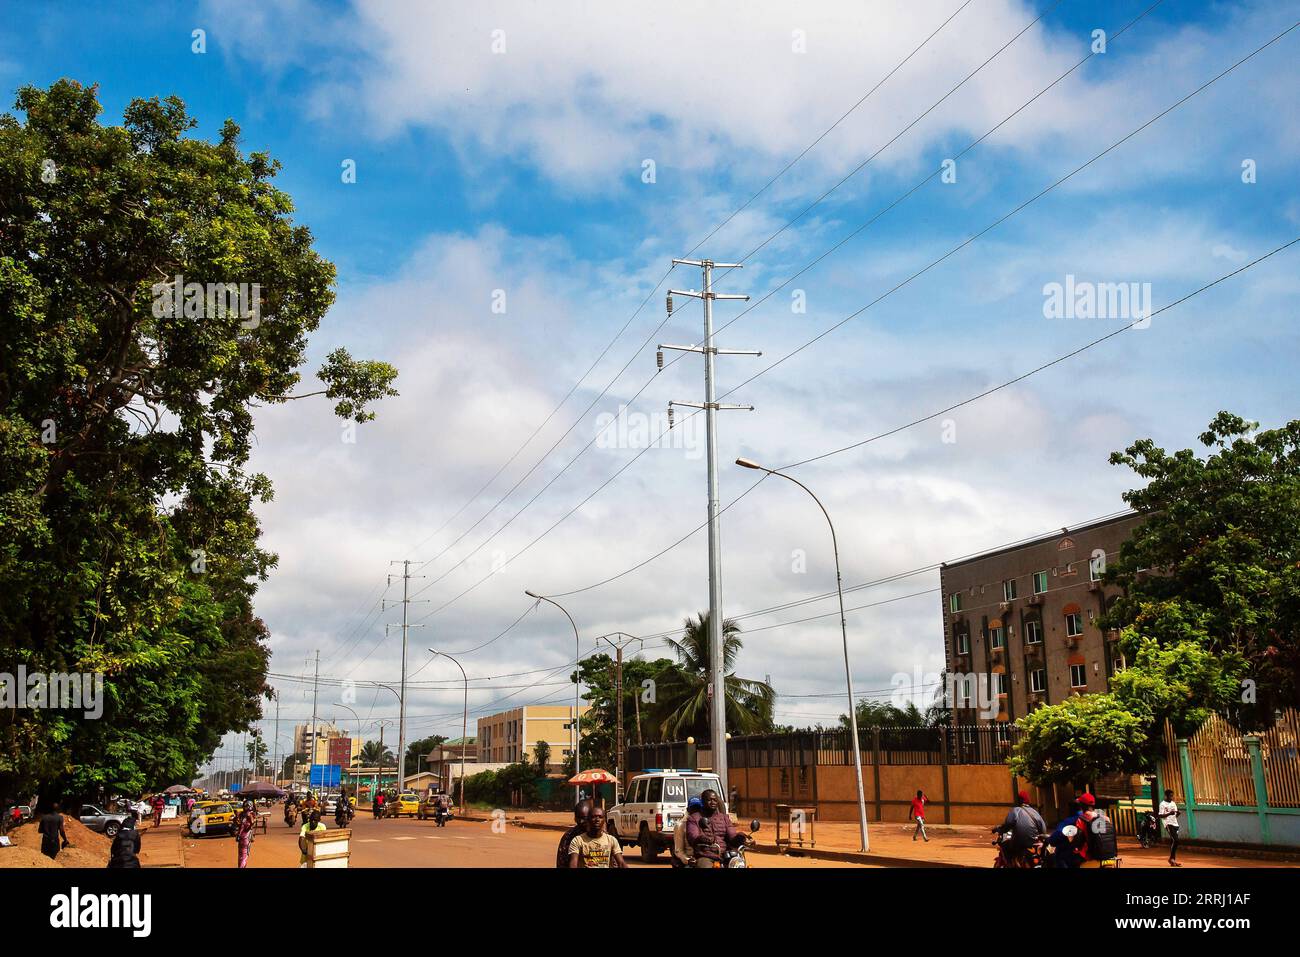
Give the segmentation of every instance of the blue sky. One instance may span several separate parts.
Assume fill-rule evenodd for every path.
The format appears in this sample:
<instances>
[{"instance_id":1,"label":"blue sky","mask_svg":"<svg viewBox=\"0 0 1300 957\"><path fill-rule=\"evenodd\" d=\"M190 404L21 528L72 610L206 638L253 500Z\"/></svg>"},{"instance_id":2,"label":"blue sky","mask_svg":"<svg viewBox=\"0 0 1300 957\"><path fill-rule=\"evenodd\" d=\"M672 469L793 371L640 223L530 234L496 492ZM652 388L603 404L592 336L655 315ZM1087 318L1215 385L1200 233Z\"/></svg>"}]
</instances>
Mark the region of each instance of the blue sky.
<instances>
[{"instance_id":1,"label":"blue sky","mask_svg":"<svg viewBox=\"0 0 1300 957\"><path fill-rule=\"evenodd\" d=\"M347 444L324 408L278 407L260 415L258 463L278 488L262 519L282 562L257 604L273 633L276 669L295 673L318 646L333 677L394 679L397 647L370 609L392 558L426 559L432 616L418 637L420 680L444 680L423 650L430 641L465 650L493 636L528 609L521 589L571 590L632 566L682 537L704 517L703 464L695 448L652 449L571 516L566 513L639 452L634 434L595 443L598 422L647 386L632 408L657 434L667 399L699 400L699 362L685 361L654 378L653 342L698 339L699 307L684 306L664 328L661 289L530 446L441 533L431 536L512 454L582 376L667 268L818 136L961 5L959 0L812 7L776 3L615 5L249 2L182 4L4 4L0 86L44 85L64 76L99 85L107 123L134 97L178 94L211 138L227 116L242 125L245 149L266 149L284 164L280 184L339 271L339 301L312 344L317 356L340 344L399 365L401 394ZM928 183L720 336L721 347L763 349L763 359L720 359L718 380L725 391L891 289L1295 22L1300 4L1164 2L1114 39L1150 2L971 0L912 59L700 251L720 261L743 257L976 70L975 76L719 286L762 296L801 269L1088 55L1093 29L1106 30L1110 45L958 161L956 183ZM719 457L791 462L883 432L991 387L1122 324L1115 319L1045 319L1044 286L1072 275L1083 281L1149 283L1156 308L1300 235L1299 29L1031 206L730 398L758 408L722 418ZM1139 436L1185 448L1219 408L1275 425L1296 415L1296 254L1294 249L1094 350L953 414L957 441L942 442L938 420L800 470L838 516L849 582L866 580L1116 511L1131 478L1104 460ZM724 611L733 615L822 592L833 583L821 531L803 503L765 485L727 513L724 530ZM640 571L571 599L586 632L664 633L708 601L699 535ZM939 599L931 594L853 615L859 687L887 690L894 674L937 670L943 660ZM834 619L754 634L740 671L779 676L778 692L808 695L836 687ZM543 610L464 662L473 676L561 667L573 656L560 622ZM454 688L429 685L413 696L418 733L453 730ZM783 720L834 720L830 705L787 699ZM724 504L750 485L748 476L723 468ZM924 577L869 592L885 598L937 585ZM756 627L827 610L814 605L750 621ZM366 690L359 709L368 720L393 710ZM499 680L472 692L471 707L492 708ZM984 68L982 63L1038 15L1044 18ZM509 703L565 691L542 682ZM192 30L206 30L207 53L191 53ZM340 182L343 160L357 161L357 183ZM698 286L698 276L678 269L672 286ZM807 572L791 572L794 551L807 551ZM1254 160L1257 182L1242 183L1242 161ZM496 289L508 296L504 315L490 311ZM540 459L512 497L487 512ZM744 308L720 303L720 322Z\"/></svg>"}]
</instances>

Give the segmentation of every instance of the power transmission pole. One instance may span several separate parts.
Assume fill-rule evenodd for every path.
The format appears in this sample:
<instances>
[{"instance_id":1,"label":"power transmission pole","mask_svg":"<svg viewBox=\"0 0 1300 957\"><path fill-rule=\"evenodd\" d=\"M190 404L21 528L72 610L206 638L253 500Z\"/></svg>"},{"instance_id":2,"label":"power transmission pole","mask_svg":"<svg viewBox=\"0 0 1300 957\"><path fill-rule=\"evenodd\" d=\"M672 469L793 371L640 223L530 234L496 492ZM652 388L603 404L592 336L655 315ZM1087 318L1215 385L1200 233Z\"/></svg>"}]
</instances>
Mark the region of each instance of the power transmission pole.
<instances>
[{"instance_id":1,"label":"power transmission pole","mask_svg":"<svg viewBox=\"0 0 1300 957\"><path fill-rule=\"evenodd\" d=\"M317 724L318 683L319 677L319 648L315 655L315 676L313 682L313 694L311 734L307 756L308 776L308 787L311 783L311 768L315 760Z\"/></svg>"},{"instance_id":2,"label":"power transmission pole","mask_svg":"<svg viewBox=\"0 0 1300 957\"><path fill-rule=\"evenodd\" d=\"M409 624L409 605L412 601L409 597L409 582L412 577L426 577L424 576L411 576L409 572L410 560L402 560L403 572L401 576L403 581L402 616L402 640L401 673L399 700L399 736L397 756L397 786L399 794L404 788L405 764L405 704L407 669L408 630L412 627L422 626ZM390 574L388 577L390 584L395 576ZM396 559L389 564L400 564ZM397 602L384 602L385 606Z\"/></svg>"},{"instance_id":3,"label":"power transmission pole","mask_svg":"<svg viewBox=\"0 0 1300 957\"><path fill-rule=\"evenodd\" d=\"M663 368L662 349L702 353L705 361L705 403L668 402L669 428L673 425L673 406L678 405L704 410L706 419L708 490L709 612L709 671L710 723L713 754L713 770L718 774L723 793L727 793L725 658L723 644L719 522L720 506L719 501L716 434L716 411L721 410L753 410L753 406L717 403L716 399L714 360L715 355L761 355L761 352L746 350L720 350L713 343L712 304L715 299L748 300L749 296L738 294L717 294L712 291L712 272L714 268L741 268L740 264L715 263L710 260L673 259L673 264L693 265L702 268L702 291L669 290L667 297L668 315L672 314L672 296L681 295L702 299L704 318L704 340L701 346L660 345L656 363Z\"/></svg>"},{"instance_id":4,"label":"power transmission pole","mask_svg":"<svg viewBox=\"0 0 1300 957\"><path fill-rule=\"evenodd\" d=\"M642 639L620 632L610 634L597 638L597 643L603 640L616 650L615 690L614 699L616 707L616 743L615 750L616 758L614 803L619 803L619 793L625 766L625 753L623 727L623 714L624 708L622 679L623 675L623 647L633 641L644 643ZM618 642L612 641L616 637L620 638Z\"/></svg>"}]
</instances>

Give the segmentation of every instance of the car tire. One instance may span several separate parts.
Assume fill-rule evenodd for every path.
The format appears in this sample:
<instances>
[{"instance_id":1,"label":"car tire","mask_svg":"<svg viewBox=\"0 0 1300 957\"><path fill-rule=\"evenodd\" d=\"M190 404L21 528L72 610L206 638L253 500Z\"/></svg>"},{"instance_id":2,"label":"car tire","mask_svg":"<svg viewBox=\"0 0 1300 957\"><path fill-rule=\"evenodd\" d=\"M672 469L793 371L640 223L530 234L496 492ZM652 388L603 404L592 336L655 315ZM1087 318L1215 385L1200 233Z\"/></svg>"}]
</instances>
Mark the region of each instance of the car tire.
<instances>
[{"instance_id":1,"label":"car tire","mask_svg":"<svg viewBox=\"0 0 1300 957\"><path fill-rule=\"evenodd\" d=\"M108 822L105 827L104 833L107 838L114 839L122 827L118 822Z\"/></svg>"},{"instance_id":2,"label":"car tire","mask_svg":"<svg viewBox=\"0 0 1300 957\"><path fill-rule=\"evenodd\" d=\"M651 834L647 825L643 823L639 833L637 843L639 847L641 860L645 863L654 863L659 855L659 848L656 840Z\"/></svg>"}]
</instances>

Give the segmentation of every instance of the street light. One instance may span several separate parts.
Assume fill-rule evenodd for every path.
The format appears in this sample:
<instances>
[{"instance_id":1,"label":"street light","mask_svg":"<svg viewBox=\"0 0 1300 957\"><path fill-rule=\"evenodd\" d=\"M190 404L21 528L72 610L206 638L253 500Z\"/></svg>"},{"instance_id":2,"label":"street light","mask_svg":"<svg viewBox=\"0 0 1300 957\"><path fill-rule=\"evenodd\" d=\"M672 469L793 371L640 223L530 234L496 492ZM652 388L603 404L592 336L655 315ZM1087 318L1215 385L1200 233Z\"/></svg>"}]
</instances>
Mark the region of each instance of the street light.
<instances>
[{"instance_id":1,"label":"street light","mask_svg":"<svg viewBox=\"0 0 1300 957\"><path fill-rule=\"evenodd\" d=\"M575 776L581 772L580 757L580 748L581 744L580 731L580 667L575 681L574 732ZM573 628L575 637L575 668L580 665L581 658L579 633L575 622L570 614L560 605L552 599L525 589L525 594L529 597L552 604L563 612ZM575 791L580 791L579 786L575 786Z\"/></svg>"},{"instance_id":2,"label":"street light","mask_svg":"<svg viewBox=\"0 0 1300 957\"><path fill-rule=\"evenodd\" d=\"M453 661L461 671L464 684L464 704L461 745L461 771L459 783L460 796L458 804L463 813L464 805L465 753L467 745L467 716L468 712L467 703L468 686L466 674L463 668L457 660L448 654L440 652L430 648L429 651L436 656L440 655Z\"/></svg>"},{"instance_id":3,"label":"street light","mask_svg":"<svg viewBox=\"0 0 1300 957\"><path fill-rule=\"evenodd\" d=\"M834 526L829 514L820 500L807 486L785 473L765 467L746 458L737 458L735 464L784 478L799 486L813 498L825 516L830 528L836 571L847 692L852 745L853 750L860 824L861 852L869 851L868 829L856 713L848 648L841 576L837 540Z\"/></svg>"}]
</instances>

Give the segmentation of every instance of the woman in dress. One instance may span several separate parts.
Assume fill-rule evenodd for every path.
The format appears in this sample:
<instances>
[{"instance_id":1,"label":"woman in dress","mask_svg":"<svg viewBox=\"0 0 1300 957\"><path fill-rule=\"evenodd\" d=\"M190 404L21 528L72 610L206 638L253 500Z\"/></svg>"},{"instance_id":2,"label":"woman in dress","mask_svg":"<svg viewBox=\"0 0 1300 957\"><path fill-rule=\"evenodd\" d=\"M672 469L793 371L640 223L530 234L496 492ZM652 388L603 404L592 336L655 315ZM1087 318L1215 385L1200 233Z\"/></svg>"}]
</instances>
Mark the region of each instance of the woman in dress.
<instances>
[{"instance_id":1,"label":"woman in dress","mask_svg":"<svg viewBox=\"0 0 1300 957\"><path fill-rule=\"evenodd\" d=\"M246 867L253 840L254 829L257 823L257 814L251 801L245 801L243 808L237 817L235 834L238 848L238 866L241 870Z\"/></svg>"}]
</instances>

